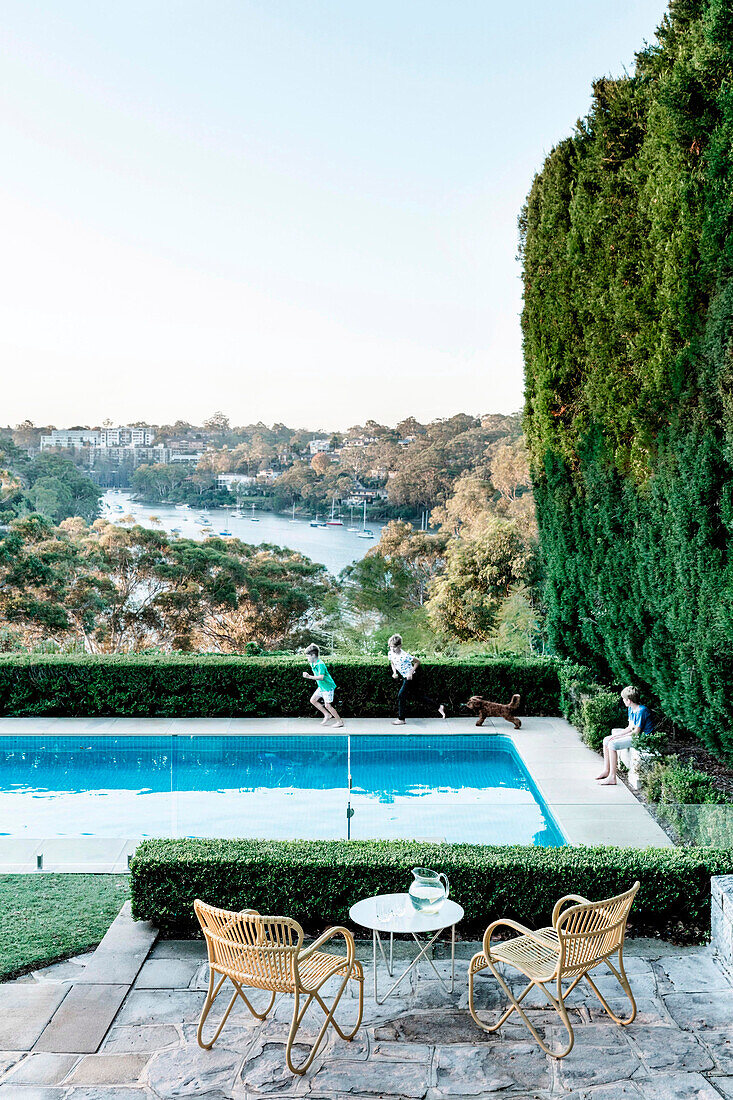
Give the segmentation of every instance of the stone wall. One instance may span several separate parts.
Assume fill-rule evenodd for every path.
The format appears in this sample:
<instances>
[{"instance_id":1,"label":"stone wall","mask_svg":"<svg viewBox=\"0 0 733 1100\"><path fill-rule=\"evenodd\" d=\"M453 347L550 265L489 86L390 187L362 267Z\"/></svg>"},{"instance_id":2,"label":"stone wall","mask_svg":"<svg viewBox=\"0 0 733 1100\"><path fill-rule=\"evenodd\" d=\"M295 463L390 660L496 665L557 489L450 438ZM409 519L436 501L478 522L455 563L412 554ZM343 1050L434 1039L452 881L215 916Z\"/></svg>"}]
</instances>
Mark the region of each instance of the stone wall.
<instances>
[{"instance_id":1,"label":"stone wall","mask_svg":"<svg viewBox=\"0 0 733 1100\"><path fill-rule=\"evenodd\" d=\"M719 960L729 977L733 978L733 875L715 877L711 878L711 942Z\"/></svg>"}]
</instances>

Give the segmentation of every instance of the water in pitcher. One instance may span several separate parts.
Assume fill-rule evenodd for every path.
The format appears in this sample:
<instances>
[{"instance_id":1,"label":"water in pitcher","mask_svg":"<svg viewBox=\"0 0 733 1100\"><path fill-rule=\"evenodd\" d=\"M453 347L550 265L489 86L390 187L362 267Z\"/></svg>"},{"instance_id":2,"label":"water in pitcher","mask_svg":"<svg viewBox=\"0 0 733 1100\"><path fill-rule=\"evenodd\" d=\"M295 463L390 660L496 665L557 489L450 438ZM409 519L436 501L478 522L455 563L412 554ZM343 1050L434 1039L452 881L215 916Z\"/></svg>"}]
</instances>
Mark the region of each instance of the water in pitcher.
<instances>
[{"instance_id":1,"label":"water in pitcher","mask_svg":"<svg viewBox=\"0 0 733 1100\"><path fill-rule=\"evenodd\" d=\"M445 899L445 892L442 885L438 887L416 883L411 886L410 893L413 904L418 911L428 913L436 913Z\"/></svg>"},{"instance_id":2,"label":"water in pitcher","mask_svg":"<svg viewBox=\"0 0 733 1100\"><path fill-rule=\"evenodd\" d=\"M414 879L409 889L409 894L412 904L417 911L424 913L437 913L448 895L448 881L446 877L426 868L414 868L412 872Z\"/></svg>"}]
</instances>

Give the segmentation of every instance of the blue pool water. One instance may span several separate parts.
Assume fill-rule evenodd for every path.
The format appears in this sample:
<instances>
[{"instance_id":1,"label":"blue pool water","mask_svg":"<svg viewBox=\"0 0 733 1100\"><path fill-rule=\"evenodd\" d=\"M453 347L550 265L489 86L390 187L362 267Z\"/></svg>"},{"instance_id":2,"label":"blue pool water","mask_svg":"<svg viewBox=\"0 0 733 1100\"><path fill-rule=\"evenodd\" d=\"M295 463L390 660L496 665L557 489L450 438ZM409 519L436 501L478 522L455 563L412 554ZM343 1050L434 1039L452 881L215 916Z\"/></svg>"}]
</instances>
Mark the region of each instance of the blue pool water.
<instances>
[{"instance_id":1,"label":"blue pool water","mask_svg":"<svg viewBox=\"0 0 733 1100\"><path fill-rule=\"evenodd\" d=\"M347 830L347 807L352 808L351 836L357 838L410 838L502 844L563 845L565 840L509 737L491 735L375 736L161 736L111 737L77 735L58 737L0 737L0 835L43 837L78 835L135 838L145 836L242 836L272 838L344 838Z\"/></svg>"}]
</instances>

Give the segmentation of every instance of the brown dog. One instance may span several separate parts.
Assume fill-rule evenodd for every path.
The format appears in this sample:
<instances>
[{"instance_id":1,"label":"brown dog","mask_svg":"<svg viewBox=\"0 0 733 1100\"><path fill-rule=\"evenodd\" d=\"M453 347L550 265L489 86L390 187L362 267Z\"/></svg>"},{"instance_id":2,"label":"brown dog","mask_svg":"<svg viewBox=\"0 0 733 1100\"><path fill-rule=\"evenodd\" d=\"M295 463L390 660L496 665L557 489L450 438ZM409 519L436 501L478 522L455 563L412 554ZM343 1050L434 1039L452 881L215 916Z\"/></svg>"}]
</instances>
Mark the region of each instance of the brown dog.
<instances>
[{"instance_id":1,"label":"brown dog","mask_svg":"<svg viewBox=\"0 0 733 1100\"><path fill-rule=\"evenodd\" d=\"M501 717L513 724L515 729L521 728L521 721L513 715L518 708L520 701L520 695L514 693L509 704L501 704L487 700L478 696L473 696L462 706L472 712L481 715L475 725L481 727L487 717Z\"/></svg>"}]
</instances>

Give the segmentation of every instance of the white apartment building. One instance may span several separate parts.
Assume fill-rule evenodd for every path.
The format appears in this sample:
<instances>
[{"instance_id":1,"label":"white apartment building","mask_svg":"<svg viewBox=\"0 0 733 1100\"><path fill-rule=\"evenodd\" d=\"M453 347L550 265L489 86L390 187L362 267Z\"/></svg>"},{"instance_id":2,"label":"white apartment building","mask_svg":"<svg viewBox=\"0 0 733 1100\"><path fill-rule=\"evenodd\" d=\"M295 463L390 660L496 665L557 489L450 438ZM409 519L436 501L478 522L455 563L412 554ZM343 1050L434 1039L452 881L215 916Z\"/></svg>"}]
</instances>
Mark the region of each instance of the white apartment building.
<instances>
[{"instance_id":1,"label":"white apartment building","mask_svg":"<svg viewBox=\"0 0 733 1100\"><path fill-rule=\"evenodd\" d=\"M327 452L329 449L329 439L311 439L308 445L310 454L314 455L321 452Z\"/></svg>"},{"instance_id":2,"label":"white apartment building","mask_svg":"<svg viewBox=\"0 0 733 1100\"><path fill-rule=\"evenodd\" d=\"M229 473L231 474L217 474L217 488L221 489L225 489L231 492L236 492L237 486L248 486L255 485L257 480L255 477L243 474Z\"/></svg>"},{"instance_id":3,"label":"white apartment building","mask_svg":"<svg viewBox=\"0 0 733 1100\"><path fill-rule=\"evenodd\" d=\"M171 456L169 450L162 443L154 446L135 446L129 445L100 447L92 449L89 453L89 464L92 468L97 462L101 462L119 466L128 465L135 467L142 464L169 464Z\"/></svg>"},{"instance_id":4,"label":"white apartment building","mask_svg":"<svg viewBox=\"0 0 733 1100\"><path fill-rule=\"evenodd\" d=\"M115 428L101 428L100 433L100 447L107 447L131 446L135 447L152 445L155 434L154 430L147 428L140 428L129 426L122 426Z\"/></svg>"},{"instance_id":5,"label":"white apartment building","mask_svg":"<svg viewBox=\"0 0 733 1100\"><path fill-rule=\"evenodd\" d=\"M155 430L148 428L137 428L130 426L120 426L115 428L54 430L50 433L41 437L41 452L56 449L71 451L83 455L84 461L90 470L101 465L134 468L144 463L157 464L168 464L171 459L170 450L163 444L154 445ZM200 455L186 456L187 460L197 462Z\"/></svg>"},{"instance_id":6,"label":"white apartment building","mask_svg":"<svg viewBox=\"0 0 733 1100\"><path fill-rule=\"evenodd\" d=\"M100 446L100 430L74 429L67 430L53 430L50 434L41 436L40 445L41 450L56 448L80 450L89 447Z\"/></svg>"},{"instance_id":7,"label":"white apartment building","mask_svg":"<svg viewBox=\"0 0 733 1100\"><path fill-rule=\"evenodd\" d=\"M79 450L91 447L103 449L125 447L152 447L155 431L149 428L139 428L128 426L121 426L116 428L53 430L50 434L41 436L41 450L58 448Z\"/></svg>"}]
</instances>

